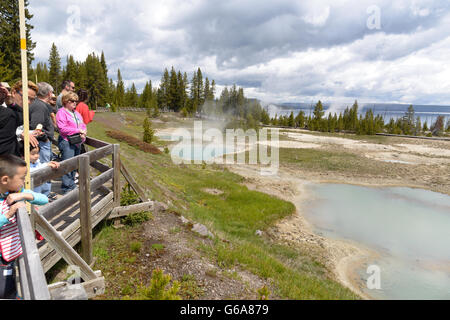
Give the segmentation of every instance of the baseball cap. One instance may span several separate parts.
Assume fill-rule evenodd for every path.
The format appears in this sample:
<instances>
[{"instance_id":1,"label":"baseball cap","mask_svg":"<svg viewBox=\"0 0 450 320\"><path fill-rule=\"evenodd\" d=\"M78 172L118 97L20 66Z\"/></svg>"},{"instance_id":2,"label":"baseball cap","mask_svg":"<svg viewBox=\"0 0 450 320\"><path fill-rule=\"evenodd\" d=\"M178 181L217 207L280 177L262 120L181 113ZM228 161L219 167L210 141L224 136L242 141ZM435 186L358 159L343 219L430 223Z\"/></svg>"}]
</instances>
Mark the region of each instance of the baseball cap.
<instances>
[{"instance_id":1,"label":"baseball cap","mask_svg":"<svg viewBox=\"0 0 450 320\"><path fill-rule=\"evenodd\" d=\"M1 86L6 88L10 90L11 89L10 85L6 82L0 82Z\"/></svg>"}]
</instances>

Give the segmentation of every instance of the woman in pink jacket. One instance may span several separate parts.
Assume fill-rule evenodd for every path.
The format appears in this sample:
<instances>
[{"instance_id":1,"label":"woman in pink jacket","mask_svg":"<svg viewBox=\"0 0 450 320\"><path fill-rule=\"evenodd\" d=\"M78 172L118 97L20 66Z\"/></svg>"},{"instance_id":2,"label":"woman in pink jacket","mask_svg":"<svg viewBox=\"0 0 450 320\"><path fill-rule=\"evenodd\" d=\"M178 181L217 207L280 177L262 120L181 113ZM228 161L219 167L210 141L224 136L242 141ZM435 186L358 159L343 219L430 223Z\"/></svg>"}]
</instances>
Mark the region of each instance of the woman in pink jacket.
<instances>
[{"instance_id":1,"label":"woman in pink jacket","mask_svg":"<svg viewBox=\"0 0 450 320\"><path fill-rule=\"evenodd\" d=\"M67 160L80 154L81 145L86 140L87 128L83 121L82 116L75 110L78 99L78 97L74 92L69 92L62 96L63 107L57 112L56 119L60 135L59 134L58 145L63 161ZM62 177L62 185L61 187L64 194L71 191L76 188L75 179L75 175L76 171L72 171ZM68 136L79 135L81 138L81 143L71 143Z\"/></svg>"}]
</instances>

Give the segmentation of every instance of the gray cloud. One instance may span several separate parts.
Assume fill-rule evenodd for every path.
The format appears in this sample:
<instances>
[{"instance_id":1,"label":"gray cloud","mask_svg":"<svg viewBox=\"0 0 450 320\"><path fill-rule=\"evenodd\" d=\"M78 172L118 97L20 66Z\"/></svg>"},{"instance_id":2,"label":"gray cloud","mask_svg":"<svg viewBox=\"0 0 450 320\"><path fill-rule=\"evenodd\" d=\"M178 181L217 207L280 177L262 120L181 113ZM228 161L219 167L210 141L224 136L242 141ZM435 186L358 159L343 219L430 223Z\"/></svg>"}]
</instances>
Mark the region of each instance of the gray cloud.
<instances>
[{"instance_id":1,"label":"gray cloud","mask_svg":"<svg viewBox=\"0 0 450 320\"><path fill-rule=\"evenodd\" d=\"M79 60L90 51L100 53L103 49L109 63L110 76L114 78L119 66L126 81L138 81L140 89L144 78L159 81L163 68L172 66L187 72L189 76L199 66L210 79L215 79L218 85L230 85L236 83L264 97L278 99L289 96L298 99L320 96L366 97L384 101L389 98L400 102L403 97L412 97L406 79L421 68L412 64L428 65L424 52L437 45L437 58L447 53L446 40L450 24L450 2L434 0L373 0L351 1L345 0L304 2L283 0L268 2L249 0L179 2L171 1L112 1L74 0L70 1L30 0L30 9L35 16L32 22L35 27L33 38L38 41L35 58L46 61L51 42L56 42L62 56L69 53L77 54ZM441 83L438 92L431 90L436 98L416 82L415 100L446 101L449 89L446 83ZM71 5L79 6L81 13L81 24L77 34L68 36L66 28L69 15L66 8ZM380 10L381 30L370 30L366 25L370 15L366 9L375 4ZM400 69L397 76L389 71L397 65ZM402 87L388 89L387 82ZM414 56L422 54L423 60L412 60Z\"/></svg>"}]
</instances>

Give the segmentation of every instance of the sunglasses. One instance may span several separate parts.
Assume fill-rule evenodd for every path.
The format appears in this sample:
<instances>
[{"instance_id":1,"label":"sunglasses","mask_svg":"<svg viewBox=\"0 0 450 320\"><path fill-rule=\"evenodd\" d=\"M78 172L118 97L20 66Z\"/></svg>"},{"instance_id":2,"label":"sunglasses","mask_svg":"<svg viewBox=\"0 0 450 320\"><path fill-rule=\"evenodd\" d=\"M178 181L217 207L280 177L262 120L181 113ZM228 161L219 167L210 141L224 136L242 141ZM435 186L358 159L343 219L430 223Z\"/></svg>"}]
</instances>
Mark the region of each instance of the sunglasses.
<instances>
[{"instance_id":1,"label":"sunglasses","mask_svg":"<svg viewBox=\"0 0 450 320\"><path fill-rule=\"evenodd\" d=\"M79 101L73 100L68 100L68 102L72 103L76 103Z\"/></svg>"},{"instance_id":2,"label":"sunglasses","mask_svg":"<svg viewBox=\"0 0 450 320\"><path fill-rule=\"evenodd\" d=\"M28 99L29 103L33 103L34 102L36 98L34 97L32 97L28 96ZM23 94L21 92L16 92L22 97L23 99Z\"/></svg>"}]
</instances>

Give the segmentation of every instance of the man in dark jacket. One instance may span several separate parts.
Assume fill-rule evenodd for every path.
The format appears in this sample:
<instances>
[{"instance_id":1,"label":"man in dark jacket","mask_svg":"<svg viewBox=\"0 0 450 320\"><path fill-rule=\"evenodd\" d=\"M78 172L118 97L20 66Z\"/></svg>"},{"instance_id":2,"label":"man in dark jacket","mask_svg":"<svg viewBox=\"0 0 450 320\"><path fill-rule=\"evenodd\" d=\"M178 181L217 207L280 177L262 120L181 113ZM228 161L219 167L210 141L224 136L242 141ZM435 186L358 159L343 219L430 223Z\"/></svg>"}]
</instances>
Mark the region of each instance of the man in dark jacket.
<instances>
[{"instance_id":1,"label":"man in dark jacket","mask_svg":"<svg viewBox=\"0 0 450 320\"><path fill-rule=\"evenodd\" d=\"M19 145L16 133L17 128L23 125L23 111L22 107L23 103L22 82L20 81L13 86L11 93L12 99L12 104L8 105L7 108L0 108L0 155L11 154L18 156L22 156ZM28 83L28 95L29 103L33 102L36 96L38 89L36 85L30 81ZM30 144L35 146L40 145L34 136L30 135ZM0 91L4 93L4 89L0 88ZM5 94L0 94L0 98Z\"/></svg>"},{"instance_id":2,"label":"man in dark jacket","mask_svg":"<svg viewBox=\"0 0 450 320\"><path fill-rule=\"evenodd\" d=\"M18 126L19 120L18 116L15 111L7 107L1 107L0 110L0 155L4 155L8 154L19 155L18 143L16 135L16 130ZM3 104L7 98L9 93L6 88L0 87L0 104Z\"/></svg>"},{"instance_id":3,"label":"man in dark jacket","mask_svg":"<svg viewBox=\"0 0 450 320\"><path fill-rule=\"evenodd\" d=\"M30 108L30 130L35 130L38 125L41 124L44 135L40 136L36 136L39 142L40 150L40 159L41 163L46 163L51 161L51 157L52 153L51 148L51 144L54 139L54 127L51 118L50 113L51 107L47 104L51 98L53 91L53 87L47 83L43 82L38 84L38 90L37 97L31 105Z\"/></svg>"}]
</instances>

